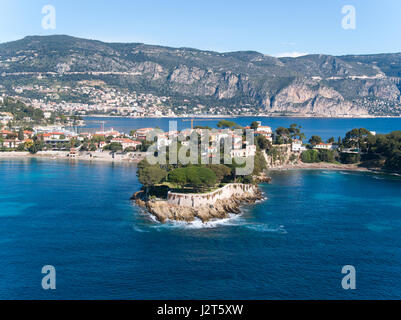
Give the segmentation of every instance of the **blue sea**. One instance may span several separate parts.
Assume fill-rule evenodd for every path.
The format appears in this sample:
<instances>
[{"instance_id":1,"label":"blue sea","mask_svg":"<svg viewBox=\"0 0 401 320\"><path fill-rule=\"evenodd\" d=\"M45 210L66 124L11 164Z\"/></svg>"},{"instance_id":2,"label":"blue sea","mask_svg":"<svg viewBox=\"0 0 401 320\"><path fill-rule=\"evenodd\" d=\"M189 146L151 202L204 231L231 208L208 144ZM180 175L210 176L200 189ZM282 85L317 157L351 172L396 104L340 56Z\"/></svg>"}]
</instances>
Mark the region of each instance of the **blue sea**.
<instances>
[{"instance_id":1,"label":"blue sea","mask_svg":"<svg viewBox=\"0 0 401 320\"><path fill-rule=\"evenodd\" d=\"M320 135L325 141L333 136L336 140L340 137L344 137L345 133L355 128L363 128L380 133L388 133L392 131L401 130L401 118L368 118L364 119L350 118L301 118L279 117L239 117L235 118L227 118L227 120L233 121L240 125L245 126L249 125L254 121L261 121L263 125L271 126L274 130L280 126L287 127L294 123L300 125L307 138L309 138L313 135ZM101 125L98 121L105 121L104 127L108 129L113 128L121 131L127 133L134 129L149 127L158 127L165 131L169 131L169 121L176 121L178 129L190 128L190 122L182 120L188 120L188 118L140 118L142 119L126 118L94 117L85 117L86 125L84 128L78 128L83 132L86 130L99 130ZM195 120L194 125L216 127L218 120L208 119L208 121L203 121Z\"/></svg>"},{"instance_id":2,"label":"blue sea","mask_svg":"<svg viewBox=\"0 0 401 320\"><path fill-rule=\"evenodd\" d=\"M129 199L140 187L136 177L136 167L131 165L33 159L19 160L0 160L0 270L0 299L401 299L401 178L390 175L326 170L271 172L272 184L260 185L266 198L263 202L244 208L242 215L204 225L196 223L190 225L177 223L159 224L138 209ZM56 290L45 291L41 287L43 265L53 265L56 269ZM353 265L356 270L356 290L343 290L341 284L343 276L341 272L343 265Z\"/></svg>"}]
</instances>

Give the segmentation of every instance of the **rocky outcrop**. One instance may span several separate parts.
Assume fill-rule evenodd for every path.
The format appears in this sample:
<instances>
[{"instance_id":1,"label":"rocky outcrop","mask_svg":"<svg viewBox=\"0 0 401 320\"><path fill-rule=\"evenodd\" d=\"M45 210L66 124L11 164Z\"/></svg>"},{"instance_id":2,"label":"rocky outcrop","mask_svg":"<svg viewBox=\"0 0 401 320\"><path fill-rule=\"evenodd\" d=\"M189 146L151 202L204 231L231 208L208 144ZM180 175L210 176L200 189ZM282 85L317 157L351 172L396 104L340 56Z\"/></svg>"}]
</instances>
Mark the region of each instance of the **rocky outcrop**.
<instances>
[{"instance_id":1,"label":"rocky outcrop","mask_svg":"<svg viewBox=\"0 0 401 320\"><path fill-rule=\"evenodd\" d=\"M298 79L283 89L274 97L274 101L270 110L272 112L290 112L305 116L321 116L325 117L330 116L366 116L369 114L367 110L357 106L348 101L346 101L342 95L334 89L321 84L316 80Z\"/></svg>"},{"instance_id":2,"label":"rocky outcrop","mask_svg":"<svg viewBox=\"0 0 401 320\"><path fill-rule=\"evenodd\" d=\"M163 223L170 220L189 222L199 219L203 222L207 222L213 219L219 219L228 218L230 213L233 214L238 214L241 212L240 207L243 205L252 204L262 199L262 195L258 188L256 192L245 192L240 195L238 194L226 199L219 199L212 204L195 207L172 204L164 200L147 200L143 199L144 194L141 192L136 193L132 198L136 203L138 205L146 210L158 220Z\"/></svg>"}]
</instances>

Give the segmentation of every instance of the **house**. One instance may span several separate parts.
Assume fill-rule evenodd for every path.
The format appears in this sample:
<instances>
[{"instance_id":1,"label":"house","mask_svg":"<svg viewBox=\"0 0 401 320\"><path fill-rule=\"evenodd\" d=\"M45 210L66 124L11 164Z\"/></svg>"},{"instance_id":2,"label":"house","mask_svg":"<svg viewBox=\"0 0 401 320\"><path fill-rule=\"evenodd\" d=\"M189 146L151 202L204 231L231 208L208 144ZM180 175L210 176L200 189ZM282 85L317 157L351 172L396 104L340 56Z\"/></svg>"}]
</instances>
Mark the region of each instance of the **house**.
<instances>
[{"instance_id":1,"label":"house","mask_svg":"<svg viewBox=\"0 0 401 320\"><path fill-rule=\"evenodd\" d=\"M112 129L108 131L99 131L95 132L94 136L99 136L110 137L110 136L114 138L121 136L121 133Z\"/></svg>"},{"instance_id":2,"label":"house","mask_svg":"<svg viewBox=\"0 0 401 320\"><path fill-rule=\"evenodd\" d=\"M52 139L56 140L60 140L61 138L65 137L65 133L61 132L53 132L49 133L49 134L51 138Z\"/></svg>"},{"instance_id":3,"label":"house","mask_svg":"<svg viewBox=\"0 0 401 320\"><path fill-rule=\"evenodd\" d=\"M3 141L2 146L6 148L16 148L21 144L25 142L23 141L21 141L17 139L7 139Z\"/></svg>"},{"instance_id":4,"label":"house","mask_svg":"<svg viewBox=\"0 0 401 320\"><path fill-rule=\"evenodd\" d=\"M24 130L23 132L24 134L24 138L27 139L31 138L33 136L34 132L28 130Z\"/></svg>"},{"instance_id":5,"label":"house","mask_svg":"<svg viewBox=\"0 0 401 320\"><path fill-rule=\"evenodd\" d=\"M293 140L291 146L292 153L293 152L301 152L306 150L306 147L303 146L303 142L300 140Z\"/></svg>"},{"instance_id":6,"label":"house","mask_svg":"<svg viewBox=\"0 0 401 320\"><path fill-rule=\"evenodd\" d=\"M173 140L168 138L168 134L166 133L162 133L157 136L157 148L158 150L164 147L170 146Z\"/></svg>"},{"instance_id":7,"label":"house","mask_svg":"<svg viewBox=\"0 0 401 320\"><path fill-rule=\"evenodd\" d=\"M0 133L0 137L1 135L4 139L5 138L10 135L17 135L17 134L8 130L1 130Z\"/></svg>"},{"instance_id":8,"label":"house","mask_svg":"<svg viewBox=\"0 0 401 320\"><path fill-rule=\"evenodd\" d=\"M248 145L244 148L240 149L232 149L231 152L231 157L240 157L244 158L248 157L252 157L256 155L256 146L254 145Z\"/></svg>"},{"instance_id":9,"label":"house","mask_svg":"<svg viewBox=\"0 0 401 320\"><path fill-rule=\"evenodd\" d=\"M232 148L235 149L240 149L242 146L242 137L238 135L233 134L232 137Z\"/></svg>"},{"instance_id":10,"label":"house","mask_svg":"<svg viewBox=\"0 0 401 320\"><path fill-rule=\"evenodd\" d=\"M146 140L147 135L155 129L152 128L143 128L136 130L134 137L138 140Z\"/></svg>"},{"instance_id":11,"label":"house","mask_svg":"<svg viewBox=\"0 0 401 320\"><path fill-rule=\"evenodd\" d=\"M70 158L76 158L78 154L79 150L78 148L70 148L70 151L68 155Z\"/></svg>"},{"instance_id":12,"label":"house","mask_svg":"<svg viewBox=\"0 0 401 320\"><path fill-rule=\"evenodd\" d=\"M111 140L111 143L119 143L122 145L123 149L129 148L133 148L136 150L142 143L138 141L134 141L130 139L126 138L116 138Z\"/></svg>"},{"instance_id":13,"label":"house","mask_svg":"<svg viewBox=\"0 0 401 320\"><path fill-rule=\"evenodd\" d=\"M337 146L332 144L333 143L320 143L318 144L313 147L314 149L323 150L333 150L337 148Z\"/></svg>"},{"instance_id":14,"label":"house","mask_svg":"<svg viewBox=\"0 0 401 320\"><path fill-rule=\"evenodd\" d=\"M255 136L263 136L268 140L271 142L273 141L272 134L273 136L273 132L271 127L269 126L264 126L260 125L255 132L254 131ZM250 129L250 127L246 127L245 129Z\"/></svg>"},{"instance_id":15,"label":"house","mask_svg":"<svg viewBox=\"0 0 401 320\"><path fill-rule=\"evenodd\" d=\"M13 114L6 112L2 113L0 113L0 123L4 125L8 124L8 123L14 119L14 118Z\"/></svg>"},{"instance_id":16,"label":"house","mask_svg":"<svg viewBox=\"0 0 401 320\"><path fill-rule=\"evenodd\" d=\"M51 114L52 116L51 112L44 112L43 114L45 118L46 119L47 119L51 118Z\"/></svg>"}]
</instances>

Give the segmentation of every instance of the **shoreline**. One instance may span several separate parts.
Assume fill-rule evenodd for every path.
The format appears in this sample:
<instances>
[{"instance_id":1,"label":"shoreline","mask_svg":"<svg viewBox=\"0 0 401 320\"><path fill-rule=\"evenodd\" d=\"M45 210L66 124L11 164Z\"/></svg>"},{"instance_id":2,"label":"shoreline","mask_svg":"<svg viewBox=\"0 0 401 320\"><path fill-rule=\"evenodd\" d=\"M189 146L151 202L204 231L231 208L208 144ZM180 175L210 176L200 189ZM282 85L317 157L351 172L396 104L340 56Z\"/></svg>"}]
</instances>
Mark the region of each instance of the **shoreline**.
<instances>
[{"instance_id":1,"label":"shoreline","mask_svg":"<svg viewBox=\"0 0 401 320\"><path fill-rule=\"evenodd\" d=\"M379 168L374 168L376 169L371 168L361 167L356 164L346 164L334 163L322 162L320 163L305 163L289 164L281 166L276 167L268 168L268 171L279 171L302 170L330 170L337 171L335 170L342 171L340 170L347 171L365 172L378 173L392 173L383 170Z\"/></svg>"},{"instance_id":2,"label":"shoreline","mask_svg":"<svg viewBox=\"0 0 401 320\"><path fill-rule=\"evenodd\" d=\"M138 159L117 157L113 158L112 159L112 155L103 152L101 157L96 156L82 155L76 157L72 157L68 156L69 152L59 152L31 154L28 152L0 152L0 160L9 159L16 159L20 160L25 159L35 159L58 160L62 160L91 162L108 163L120 163L136 165L139 161Z\"/></svg>"},{"instance_id":3,"label":"shoreline","mask_svg":"<svg viewBox=\"0 0 401 320\"><path fill-rule=\"evenodd\" d=\"M199 219L202 223L206 223L216 220L216 221L229 218L231 214L238 215L242 213L241 208L246 205L251 205L263 199L262 193L258 186L250 184L240 184L232 183L212 192L200 194L169 193L167 199L150 199L145 195L143 189L137 192L130 198L134 202L148 214L163 224L169 221L176 221L188 223L192 223Z\"/></svg>"},{"instance_id":4,"label":"shoreline","mask_svg":"<svg viewBox=\"0 0 401 320\"><path fill-rule=\"evenodd\" d=\"M76 157L68 157L69 152L58 151L52 152L43 152L43 151L36 154L32 154L28 152L0 152L0 160L7 159L35 159L58 160L64 160L77 161L92 162L115 163L122 163L135 165L140 162L141 159L137 158L130 158L118 156L113 159L111 154L100 152L102 153L92 153L96 155L91 157L88 155L80 155ZM361 167L356 164L346 164L322 162L320 163L306 163L288 164L280 166L266 168L267 171L280 171L303 170L330 170L364 172L387 174L397 174L399 173L384 170L379 168L371 168Z\"/></svg>"},{"instance_id":5,"label":"shoreline","mask_svg":"<svg viewBox=\"0 0 401 320\"><path fill-rule=\"evenodd\" d=\"M314 116L298 115L271 115L267 114L261 115L200 115L160 116L154 116L150 115L146 116L120 116L110 115L95 114L91 115L83 115L81 116L83 119L92 117L95 118L105 118L128 119L192 119L200 119L205 118L209 119L218 118L252 118L256 117L265 118L288 118L317 119L392 119L396 119L401 118L401 116L376 116L372 115L356 116L335 116L329 117L321 115Z\"/></svg>"}]
</instances>

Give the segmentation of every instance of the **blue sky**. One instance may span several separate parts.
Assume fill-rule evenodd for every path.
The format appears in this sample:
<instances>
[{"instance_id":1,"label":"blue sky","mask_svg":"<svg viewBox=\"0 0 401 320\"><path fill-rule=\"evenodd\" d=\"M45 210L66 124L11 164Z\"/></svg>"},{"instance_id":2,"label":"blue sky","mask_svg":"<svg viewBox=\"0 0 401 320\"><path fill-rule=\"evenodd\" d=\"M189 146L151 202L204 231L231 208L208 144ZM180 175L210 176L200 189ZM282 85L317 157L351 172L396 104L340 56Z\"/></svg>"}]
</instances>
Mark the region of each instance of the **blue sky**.
<instances>
[{"instance_id":1,"label":"blue sky","mask_svg":"<svg viewBox=\"0 0 401 320\"><path fill-rule=\"evenodd\" d=\"M229 0L107 0L0 0L0 43L19 39L29 35L63 34L111 42L139 42L177 47L189 47L224 52L228 51L253 50L272 55L304 53L347 54L361 54L387 52L401 52L401 0L249 0L245 1ZM41 23L43 16L41 12L43 5L53 5L56 10L56 30L43 30ZM344 5L353 5L356 10L356 30L343 30L341 23L344 15L340 11Z\"/></svg>"}]
</instances>

